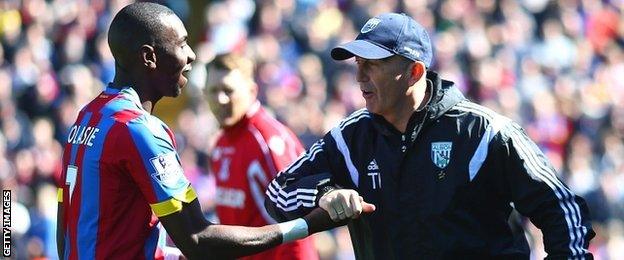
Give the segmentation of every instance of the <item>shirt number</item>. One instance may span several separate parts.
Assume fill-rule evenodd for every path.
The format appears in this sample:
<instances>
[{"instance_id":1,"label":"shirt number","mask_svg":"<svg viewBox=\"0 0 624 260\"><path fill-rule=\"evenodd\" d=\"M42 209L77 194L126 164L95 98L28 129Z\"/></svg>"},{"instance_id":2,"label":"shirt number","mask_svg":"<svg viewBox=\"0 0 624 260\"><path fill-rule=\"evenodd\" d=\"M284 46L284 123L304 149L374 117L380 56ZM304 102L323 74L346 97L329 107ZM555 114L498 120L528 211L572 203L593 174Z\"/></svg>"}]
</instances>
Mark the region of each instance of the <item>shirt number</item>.
<instances>
[{"instance_id":1,"label":"shirt number","mask_svg":"<svg viewBox=\"0 0 624 260\"><path fill-rule=\"evenodd\" d=\"M67 169L66 176L66 185L69 185L69 200L70 202L73 194L73 192L75 187L78 170L77 166L69 165Z\"/></svg>"}]
</instances>

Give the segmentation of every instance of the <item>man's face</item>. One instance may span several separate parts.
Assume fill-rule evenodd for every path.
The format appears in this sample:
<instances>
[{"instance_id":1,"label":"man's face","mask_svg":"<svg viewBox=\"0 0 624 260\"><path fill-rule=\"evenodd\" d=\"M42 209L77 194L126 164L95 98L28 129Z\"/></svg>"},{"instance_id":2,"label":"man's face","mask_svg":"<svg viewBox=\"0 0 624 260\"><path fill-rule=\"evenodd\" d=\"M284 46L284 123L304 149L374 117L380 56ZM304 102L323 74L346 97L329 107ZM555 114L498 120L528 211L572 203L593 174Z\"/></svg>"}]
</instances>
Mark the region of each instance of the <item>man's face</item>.
<instances>
[{"instance_id":1,"label":"man's face","mask_svg":"<svg viewBox=\"0 0 624 260\"><path fill-rule=\"evenodd\" d=\"M395 55L381 60L372 60L356 57L357 69L356 79L359 83L361 91L366 103L366 107L370 112L381 115L385 117L392 116L397 108L410 98L406 93L408 86L409 69L407 63L400 57Z\"/></svg>"},{"instance_id":2,"label":"man's face","mask_svg":"<svg viewBox=\"0 0 624 260\"><path fill-rule=\"evenodd\" d=\"M221 127L223 128L232 126L241 120L256 99L257 92L257 88L254 82L249 77L244 75L240 70L223 70L210 67L208 71L205 93L211 110Z\"/></svg>"},{"instance_id":3,"label":"man's face","mask_svg":"<svg viewBox=\"0 0 624 260\"><path fill-rule=\"evenodd\" d=\"M182 88L186 85L188 81L186 75L191 68L191 64L196 58L195 54L187 43L187 32L181 20L176 15L166 15L161 18L164 26L163 39L163 46L158 47L156 51L157 59L157 65L153 84L157 85L159 91L162 96L175 97L179 96Z\"/></svg>"}]
</instances>

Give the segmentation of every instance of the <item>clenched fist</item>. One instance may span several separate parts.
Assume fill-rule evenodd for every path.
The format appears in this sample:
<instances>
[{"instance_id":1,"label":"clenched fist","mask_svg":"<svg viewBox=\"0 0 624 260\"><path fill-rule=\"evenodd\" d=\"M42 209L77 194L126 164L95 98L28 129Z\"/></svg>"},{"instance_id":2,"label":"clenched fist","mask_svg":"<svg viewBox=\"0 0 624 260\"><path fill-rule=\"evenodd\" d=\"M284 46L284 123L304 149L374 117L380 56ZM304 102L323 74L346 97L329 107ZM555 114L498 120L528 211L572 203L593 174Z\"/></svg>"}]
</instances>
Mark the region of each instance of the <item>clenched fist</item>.
<instances>
[{"instance_id":1,"label":"clenched fist","mask_svg":"<svg viewBox=\"0 0 624 260\"><path fill-rule=\"evenodd\" d=\"M324 194L319 201L319 206L329 213L330 217L333 221L338 222L347 219L354 219L359 217L361 213L369 213L375 211L375 206L364 201L357 191L349 189L336 189Z\"/></svg>"}]
</instances>

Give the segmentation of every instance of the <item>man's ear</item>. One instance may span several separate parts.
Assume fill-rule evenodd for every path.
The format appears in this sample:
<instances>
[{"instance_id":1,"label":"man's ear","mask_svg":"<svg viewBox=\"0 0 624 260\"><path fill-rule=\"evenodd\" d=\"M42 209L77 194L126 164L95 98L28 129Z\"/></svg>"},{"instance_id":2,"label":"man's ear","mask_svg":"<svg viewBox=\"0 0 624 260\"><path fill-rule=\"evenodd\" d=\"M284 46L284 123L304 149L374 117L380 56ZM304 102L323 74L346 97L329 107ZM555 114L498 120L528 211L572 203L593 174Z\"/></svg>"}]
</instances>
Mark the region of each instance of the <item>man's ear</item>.
<instances>
[{"instance_id":1,"label":"man's ear","mask_svg":"<svg viewBox=\"0 0 624 260\"><path fill-rule=\"evenodd\" d=\"M141 57L141 64L147 68L152 70L157 68L156 67L156 55L154 47L150 45L146 44L142 45L140 49Z\"/></svg>"},{"instance_id":2,"label":"man's ear","mask_svg":"<svg viewBox=\"0 0 624 260\"><path fill-rule=\"evenodd\" d=\"M424 63L420 61L416 61L414 62L413 62L410 68L410 72L409 83L410 86L414 84L420 80L420 79L426 75L426 67Z\"/></svg>"},{"instance_id":3,"label":"man's ear","mask_svg":"<svg viewBox=\"0 0 624 260\"><path fill-rule=\"evenodd\" d=\"M254 100L258 98L257 97L259 89L258 85L254 82L252 80L250 88L251 94Z\"/></svg>"}]
</instances>

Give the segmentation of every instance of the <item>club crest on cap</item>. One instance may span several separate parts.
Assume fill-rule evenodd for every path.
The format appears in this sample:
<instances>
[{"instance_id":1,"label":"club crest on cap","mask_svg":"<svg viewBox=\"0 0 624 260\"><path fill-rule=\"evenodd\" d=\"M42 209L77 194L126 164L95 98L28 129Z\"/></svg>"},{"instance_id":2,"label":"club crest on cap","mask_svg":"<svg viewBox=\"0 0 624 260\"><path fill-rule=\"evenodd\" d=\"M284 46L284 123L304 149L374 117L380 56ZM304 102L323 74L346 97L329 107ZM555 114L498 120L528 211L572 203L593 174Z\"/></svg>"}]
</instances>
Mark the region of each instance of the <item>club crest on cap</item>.
<instances>
[{"instance_id":1,"label":"club crest on cap","mask_svg":"<svg viewBox=\"0 0 624 260\"><path fill-rule=\"evenodd\" d=\"M361 31L361 33L367 33L371 31L376 28L381 21L379 18L370 18L362 28Z\"/></svg>"}]
</instances>

